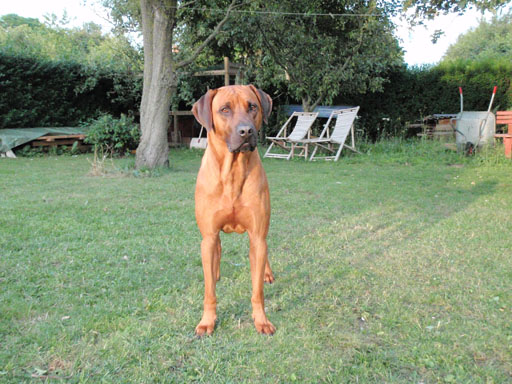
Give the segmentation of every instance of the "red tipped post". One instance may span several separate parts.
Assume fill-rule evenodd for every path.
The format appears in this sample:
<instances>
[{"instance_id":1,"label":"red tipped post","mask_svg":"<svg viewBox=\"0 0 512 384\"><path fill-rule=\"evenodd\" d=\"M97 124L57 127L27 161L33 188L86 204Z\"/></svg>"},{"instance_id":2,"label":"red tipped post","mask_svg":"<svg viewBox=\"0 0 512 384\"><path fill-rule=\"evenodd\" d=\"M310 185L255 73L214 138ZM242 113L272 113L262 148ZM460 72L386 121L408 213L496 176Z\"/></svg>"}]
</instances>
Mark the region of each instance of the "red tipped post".
<instances>
[{"instance_id":1,"label":"red tipped post","mask_svg":"<svg viewBox=\"0 0 512 384\"><path fill-rule=\"evenodd\" d=\"M491 110L491 109L494 99L497 89L497 86L494 86L494 87L490 103L488 108L488 112L492 111Z\"/></svg>"},{"instance_id":2,"label":"red tipped post","mask_svg":"<svg viewBox=\"0 0 512 384\"><path fill-rule=\"evenodd\" d=\"M463 109L463 94L462 87L459 87L460 101L460 112L462 115Z\"/></svg>"}]
</instances>

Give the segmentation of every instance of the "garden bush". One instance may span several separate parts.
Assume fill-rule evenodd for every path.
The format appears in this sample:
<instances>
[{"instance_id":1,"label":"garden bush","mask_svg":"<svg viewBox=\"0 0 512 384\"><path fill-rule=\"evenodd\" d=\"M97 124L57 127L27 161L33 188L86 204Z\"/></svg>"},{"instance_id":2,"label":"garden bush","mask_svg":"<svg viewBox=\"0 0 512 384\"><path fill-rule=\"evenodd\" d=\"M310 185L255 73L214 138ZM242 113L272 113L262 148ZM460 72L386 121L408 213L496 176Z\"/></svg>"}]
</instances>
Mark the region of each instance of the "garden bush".
<instances>
[{"instance_id":1,"label":"garden bush","mask_svg":"<svg viewBox=\"0 0 512 384\"><path fill-rule=\"evenodd\" d=\"M140 138L140 130L138 125L134 123L133 117L122 114L119 119L115 118L111 115L105 114L82 125L88 129L88 134L85 140L86 143L91 144L105 152L110 152L121 155L125 154L128 150L136 148Z\"/></svg>"}]
</instances>

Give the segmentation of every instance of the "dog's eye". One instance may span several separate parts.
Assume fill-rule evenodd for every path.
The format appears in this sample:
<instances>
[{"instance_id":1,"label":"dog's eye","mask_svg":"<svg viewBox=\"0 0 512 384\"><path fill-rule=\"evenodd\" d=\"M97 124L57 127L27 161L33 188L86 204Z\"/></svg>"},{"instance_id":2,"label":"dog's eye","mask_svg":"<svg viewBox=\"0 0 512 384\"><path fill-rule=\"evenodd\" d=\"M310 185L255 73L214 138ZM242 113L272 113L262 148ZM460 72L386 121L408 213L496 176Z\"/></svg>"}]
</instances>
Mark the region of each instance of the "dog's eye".
<instances>
[{"instance_id":1,"label":"dog's eye","mask_svg":"<svg viewBox=\"0 0 512 384\"><path fill-rule=\"evenodd\" d=\"M221 113L226 114L230 112L230 109L227 107L222 107L220 110Z\"/></svg>"},{"instance_id":2,"label":"dog's eye","mask_svg":"<svg viewBox=\"0 0 512 384\"><path fill-rule=\"evenodd\" d=\"M256 106L258 105L253 104L249 104L249 111L256 111L258 107Z\"/></svg>"}]
</instances>

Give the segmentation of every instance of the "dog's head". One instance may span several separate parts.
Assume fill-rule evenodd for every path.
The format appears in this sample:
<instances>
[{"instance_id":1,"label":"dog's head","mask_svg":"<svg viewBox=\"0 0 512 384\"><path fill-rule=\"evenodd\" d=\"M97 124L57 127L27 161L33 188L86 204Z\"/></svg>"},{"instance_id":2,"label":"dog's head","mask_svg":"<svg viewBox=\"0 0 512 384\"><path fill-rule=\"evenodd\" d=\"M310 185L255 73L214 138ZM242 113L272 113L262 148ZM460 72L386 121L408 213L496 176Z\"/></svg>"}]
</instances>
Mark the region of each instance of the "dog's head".
<instances>
[{"instance_id":1,"label":"dog's head","mask_svg":"<svg viewBox=\"0 0 512 384\"><path fill-rule=\"evenodd\" d=\"M193 105L192 111L198 122L206 128L209 134L213 134L221 138L226 144L231 153L252 151L257 147L257 135L263 120L266 124L272 108L272 100L269 95L252 85L243 86L235 85L222 87L214 90L210 90Z\"/></svg>"}]
</instances>

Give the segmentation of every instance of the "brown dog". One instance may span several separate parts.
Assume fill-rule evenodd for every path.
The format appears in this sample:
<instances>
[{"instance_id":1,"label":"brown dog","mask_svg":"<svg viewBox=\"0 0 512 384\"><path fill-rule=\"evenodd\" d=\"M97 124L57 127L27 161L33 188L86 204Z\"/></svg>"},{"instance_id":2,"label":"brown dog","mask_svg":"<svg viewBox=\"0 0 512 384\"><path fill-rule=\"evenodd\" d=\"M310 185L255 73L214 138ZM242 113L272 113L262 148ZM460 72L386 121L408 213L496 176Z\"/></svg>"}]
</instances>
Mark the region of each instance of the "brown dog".
<instances>
[{"instance_id":1,"label":"brown dog","mask_svg":"<svg viewBox=\"0 0 512 384\"><path fill-rule=\"evenodd\" d=\"M219 235L220 231L241 233L248 232L250 241L250 250L249 254L252 283L252 301L254 325L259 333L273 334L276 330L265 315L263 286L264 282L272 283L274 279L268 260L266 239L270 218L270 204L268 182L257 150L257 135L263 120L266 122L272 108L272 98L252 85L247 86L227 86L214 90L210 90L195 103L192 109L194 116L208 130L208 145L203 157L197 180L195 195L195 209L198 226L202 236L201 251L205 288L203 316L195 331L197 335L211 334L214 330L216 318L216 282L220 277L221 245Z\"/></svg>"}]
</instances>

